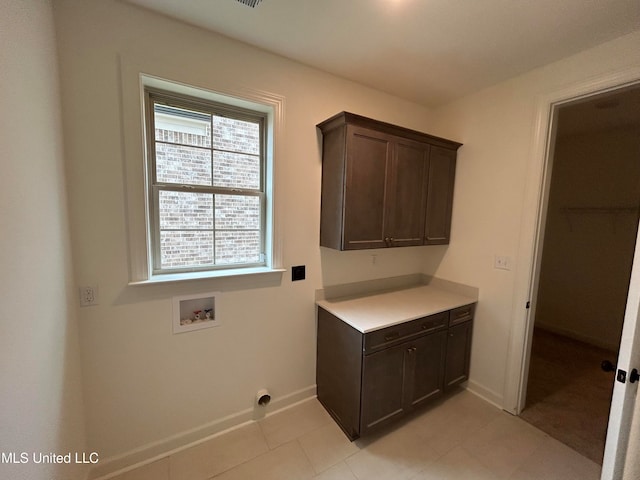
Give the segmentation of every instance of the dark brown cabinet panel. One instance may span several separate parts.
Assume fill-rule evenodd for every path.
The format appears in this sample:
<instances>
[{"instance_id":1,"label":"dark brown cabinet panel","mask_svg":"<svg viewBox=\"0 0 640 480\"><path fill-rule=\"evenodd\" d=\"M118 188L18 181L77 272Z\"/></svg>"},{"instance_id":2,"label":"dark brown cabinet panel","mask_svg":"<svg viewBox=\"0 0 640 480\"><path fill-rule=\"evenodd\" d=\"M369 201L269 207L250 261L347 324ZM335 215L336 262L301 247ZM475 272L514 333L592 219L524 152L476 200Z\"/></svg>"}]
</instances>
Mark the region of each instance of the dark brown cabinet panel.
<instances>
[{"instance_id":1,"label":"dark brown cabinet panel","mask_svg":"<svg viewBox=\"0 0 640 480\"><path fill-rule=\"evenodd\" d=\"M468 376L473 304L363 334L322 308L318 307L317 390L318 399L352 440L393 421L443 394L445 390L465 380Z\"/></svg>"},{"instance_id":2,"label":"dark brown cabinet panel","mask_svg":"<svg viewBox=\"0 0 640 480\"><path fill-rule=\"evenodd\" d=\"M344 249L379 248L385 247L385 232L389 230L388 217L386 213L387 179L391 161L390 157L391 145L389 137L370 130L354 127L347 129L347 149L346 182L344 194Z\"/></svg>"},{"instance_id":3,"label":"dark brown cabinet panel","mask_svg":"<svg viewBox=\"0 0 640 480\"><path fill-rule=\"evenodd\" d=\"M348 113L343 112L318 125L323 135L322 202L321 209L321 246L344 250L448 243L450 226L456 153L459 143Z\"/></svg>"},{"instance_id":4,"label":"dark brown cabinet panel","mask_svg":"<svg viewBox=\"0 0 640 480\"><path fill-rule=\"evenodd\" d=\"M446 331L440 331L428 335L424 335L412 341L368 355L364 357L362 381L362 408L360 434L365 434L370 430L392 421L424 403L443 393L443 377L442 372L446 342Z\"/></svg>"},{"instance_id":5,"label":"dark brown cabinet panel","mask_svg":"<svg viewBox=\"0 0 640 480\"><path fill-rule=\"evenodd\" d=\"M472 321L468 320L457 325L450 327L448 331L447 342L445 368L445 390L450 389L468 379L469 373L470 357L472 334Z\"/></svg>"},{"instance_id":6,"label":"dark brown cabinet panel","mask_svg":"<svg viewBox=\"0 0 640 480\"><path fill-rule=\"evenodd\" d=\"M410 364L407 370L411 375L406 379L407 399L410 407L414 408L439 396L443 393L443 371L442 366L444 365L446 348L446 330L422 337L412 344L413 350L409 357Z\"/></svg>"},{"instance_id":7,"label":"dark brown cabinet panel","mask_svg":"<svg viewBox=\"0 0 640 480\"><path fill-rule=\"evenodd\" d=\"M322 308L318 308L316 377L317 395L327 410L341 427L350 439L358 438L360 434L360 413L363 337L358 331Z\"/></svg>"},{"instance_id":8,"label":"dark brown cabinet panel","mask_svg":"<svg viewBox=\"0 0 640 480\"><path fill-rule=\"evenodd\" d=\"M390 227L387 233L387 244L394 247L419 245L423 245L423 234L426 220L423 207L427 197L427 174L429 150L429 146L421 143L398 139L394 145L393 158L389 177L388 214L390 221Z\"/></svg>"},{"instance_id":9,"label":"dark brown cabinet panel","mask_svg":"<svg viewBox=\"0 0 640 480\"><path fill-rule=\"evenodd\" d=\"M405 402L403 398L403 391L406 356L406 346L396 346L364 357L362 380L362 407L360 433L361 435L373 428L378 427L401 416L405 413Z\"/></svg>"},{"instance_id":10,"label":"dark brown cabinet panel","mask_svg":"<svg viewBox=\"0 0 640 480\"><path fill-rule=\"evenodd\" d=\"M433 147L430 154L429 163L425 227L425 233L424 244L449 244L451 222L456 160L456 152L438 147Z\"/></svg>"}]
</instances>

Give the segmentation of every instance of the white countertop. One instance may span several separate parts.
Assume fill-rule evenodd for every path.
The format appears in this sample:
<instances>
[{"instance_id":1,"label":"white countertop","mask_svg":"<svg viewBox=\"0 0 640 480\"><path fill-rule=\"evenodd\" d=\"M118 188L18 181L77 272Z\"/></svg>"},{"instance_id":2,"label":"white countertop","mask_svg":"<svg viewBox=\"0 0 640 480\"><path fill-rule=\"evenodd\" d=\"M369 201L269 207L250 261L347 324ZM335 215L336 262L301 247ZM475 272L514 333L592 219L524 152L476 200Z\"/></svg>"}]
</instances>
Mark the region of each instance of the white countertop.
<instances>
[{"instance_id":1,"label":"white countertop","mask_svg":"<svg viewBox=\"0 0 640 480\"><path fill-rule=\"evenodd\" d=\"M319 306L361 332L366 333L401 323L473 303L478 300L473 298L432 286L425 285L394 291L354 297L348 297L320 300L315 303Z\"/></svg>"}]
</instances>

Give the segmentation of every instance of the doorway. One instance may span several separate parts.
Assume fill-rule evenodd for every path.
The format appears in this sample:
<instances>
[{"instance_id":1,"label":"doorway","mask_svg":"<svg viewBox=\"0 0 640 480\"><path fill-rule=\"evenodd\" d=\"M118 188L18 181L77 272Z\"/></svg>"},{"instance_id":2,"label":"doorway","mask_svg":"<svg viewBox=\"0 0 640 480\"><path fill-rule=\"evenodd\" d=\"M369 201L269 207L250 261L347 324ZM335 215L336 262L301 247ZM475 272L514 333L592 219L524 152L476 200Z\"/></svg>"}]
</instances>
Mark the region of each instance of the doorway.
<instances>
[{"instance_id":1,"label":"doorway","mask_svg":"<svg viewBox=\"0 0 640 480\"><path fill-rule=\"evenodd\" d=\"M596 462L602 462L614 375L601 369L602 361L616 362L618 353L637 231L640 200L640 86L634 85L565 104L554 108L555 127L549 163L552 168L544 229L526 399L521 417Z\"/></svg>"}]
</instances>

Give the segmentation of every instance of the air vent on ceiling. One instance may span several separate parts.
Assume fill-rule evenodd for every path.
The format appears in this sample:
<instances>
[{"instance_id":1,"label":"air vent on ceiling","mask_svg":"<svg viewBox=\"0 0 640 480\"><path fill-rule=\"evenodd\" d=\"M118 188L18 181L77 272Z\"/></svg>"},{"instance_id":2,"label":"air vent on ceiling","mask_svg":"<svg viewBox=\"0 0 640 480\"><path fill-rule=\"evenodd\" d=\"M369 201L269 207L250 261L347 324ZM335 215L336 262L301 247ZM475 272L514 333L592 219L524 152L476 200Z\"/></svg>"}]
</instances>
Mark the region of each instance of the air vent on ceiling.
<instances>
[{"instance_id":1,"label":"air vent on ceiling","mask_svg":"<svg viewBox=\"0 0 640 480\"><path fill-rule=\"evenodd\" d=\"M253 8L257 6L261 1L262 0L236 0L239 2L245 5L249 6Z\"/></svg>"}]
</instances>

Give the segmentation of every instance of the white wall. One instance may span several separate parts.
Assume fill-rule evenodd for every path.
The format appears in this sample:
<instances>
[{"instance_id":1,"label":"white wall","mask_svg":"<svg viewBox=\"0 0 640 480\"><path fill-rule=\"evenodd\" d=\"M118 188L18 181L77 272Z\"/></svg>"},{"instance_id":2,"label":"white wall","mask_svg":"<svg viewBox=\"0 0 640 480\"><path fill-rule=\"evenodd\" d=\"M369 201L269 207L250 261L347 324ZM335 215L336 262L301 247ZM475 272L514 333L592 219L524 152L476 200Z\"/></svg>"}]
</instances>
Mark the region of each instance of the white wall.
<instances>
[{"instance_id":1,"label":"white wall","mask_svg":"<svg viewBox=\"0 0 640 480\"><path fill-rule=\"evenodd\" d=\"M2 135L0 146L0 217L2 224L0 239L0 320L0 452L28 453L29 462L25 464L0 463L0 478L47 480L54 478L84 479L84 468L80 465L54 464L33 464L31 454L84 452L84 423L78 341L68 230L57 63L52 9L49 1L5 0L0 17L0 129Z\"/></svg>"},{"instance_id":2,"label":"white wall","mask_svg":"<svg viewBox=\"0 0 640 480\"><path fill-rule=\"evenodd\" d=\"M174 435L183 441L234 421L253 408L255 391L265 386L271 390L273 403L315 394L315 290L326 285L432 271L446 247L411 248L379 251L376 265L372 265L370 252L335 252L319 248L320 179L321 175L320 138L314 125L343 109L427 132L432 120L428 110L239 43L117 1L62 0L55 7L61 57L64 126L68 149L68 172L75 265L78 283L99 285L100 305L81 309L81 330L89 445L106 458L130 453L139 447L151 453L154 441L170 447ZM204 281L158 286L128 286L127 236L124 161L131 161L131 150L123 144L132 132L122 126L138 122L139 108L120 107L120 89L127 95L138 79L128 73L135 70L213 90L267 91L285 98L283 134L277 147L276 184L283 235L284 266L307 265L307 280L291 283L288 270L279 282ZM212 291L223 290L220 306L221 327L172 336L171 295Z\"/></svg>"},{"instance_id":3,"label":"white wall","mask_svg":"<svg viewBox=\"0 0 640 480\"><path fill-rule=\"evenodd\" d=\"M455 138L465 144L459 151L453 214L452 242L436 271L437 276L478 286L480 297L477 311L471 365L471 387L508 409L516 408L511 404L505 405L504 393L509 365L510 334L514 334L516 342L520 342L524 322L531 257L517 258L520 252L529 251L535 229L539 173L543 159L536 147L538 127L536 123L544 99L561 97L564 91L573 91L618 75L627 70L640 68L640 33L635 33L538 69L462 99L435 111L438 121L433 134ZM512 272L493 269L494 254L511 256L513 260Z\"/></svg>"}]
</instances>

